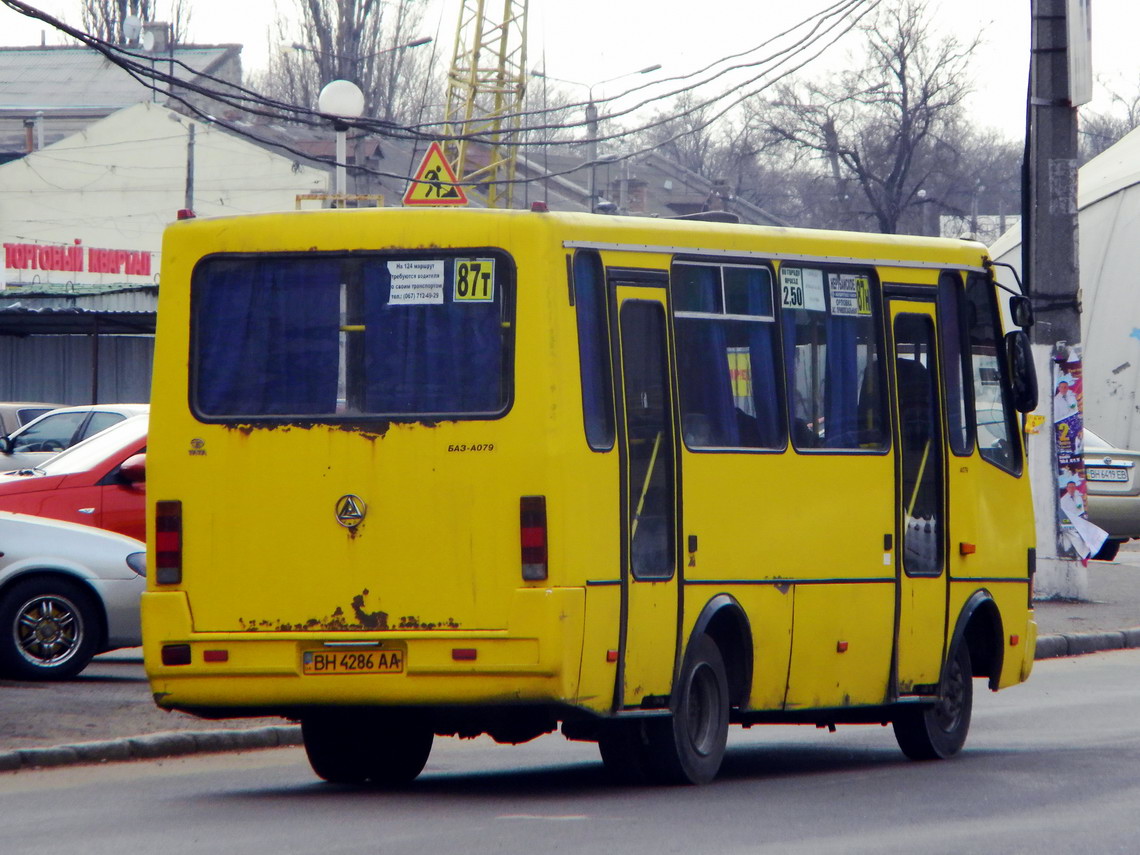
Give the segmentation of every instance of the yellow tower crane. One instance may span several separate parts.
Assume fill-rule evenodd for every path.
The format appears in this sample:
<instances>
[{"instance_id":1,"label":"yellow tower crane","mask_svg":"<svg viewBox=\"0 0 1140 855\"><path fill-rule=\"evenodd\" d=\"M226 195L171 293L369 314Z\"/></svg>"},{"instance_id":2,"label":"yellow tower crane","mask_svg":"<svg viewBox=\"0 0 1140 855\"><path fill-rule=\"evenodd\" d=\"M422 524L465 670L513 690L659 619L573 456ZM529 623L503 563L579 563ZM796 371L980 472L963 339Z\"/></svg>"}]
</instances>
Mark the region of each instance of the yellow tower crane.
<instances>
[{"instance_id":1,"label":"yellow tower crane","mask_svg":"<svg viewBox=\"0 0 1140 855\"><path fill-rule=\"evenodd\" d=\"M446 132L449 136L478 137L474 144L468 139L449 140L444 143L444 152L461 182L475 182L470 188L490 207L511 208L517 149L517 133L521 122L526 84L526 34L527 0L463 0L457 29L453 58L448 77L448 96L445 116ZM492 5L501 6L501 14L496 17Z\"/></svg>"}]
</instances>

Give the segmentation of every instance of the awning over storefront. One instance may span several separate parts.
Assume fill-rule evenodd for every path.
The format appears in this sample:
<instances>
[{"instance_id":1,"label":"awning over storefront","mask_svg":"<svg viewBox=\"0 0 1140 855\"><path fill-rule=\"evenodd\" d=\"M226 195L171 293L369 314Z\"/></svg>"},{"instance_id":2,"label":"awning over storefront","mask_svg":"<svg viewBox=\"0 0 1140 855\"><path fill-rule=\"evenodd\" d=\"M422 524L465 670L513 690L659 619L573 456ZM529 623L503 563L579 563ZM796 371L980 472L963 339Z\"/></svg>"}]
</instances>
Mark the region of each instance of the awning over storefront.
<instances>
[{"instance_id":1,"label":"awning over storefront","mask_svg":"<svg viewBox=\"0 0 1140 855\"><path fill-rule=\"evenodd\" d=\"M0 306L0 335L20 336L37 335L154 335L156 316L154 312L102 312L72 307L43 308L9 307Z\"/></svg>"}]
</instances>

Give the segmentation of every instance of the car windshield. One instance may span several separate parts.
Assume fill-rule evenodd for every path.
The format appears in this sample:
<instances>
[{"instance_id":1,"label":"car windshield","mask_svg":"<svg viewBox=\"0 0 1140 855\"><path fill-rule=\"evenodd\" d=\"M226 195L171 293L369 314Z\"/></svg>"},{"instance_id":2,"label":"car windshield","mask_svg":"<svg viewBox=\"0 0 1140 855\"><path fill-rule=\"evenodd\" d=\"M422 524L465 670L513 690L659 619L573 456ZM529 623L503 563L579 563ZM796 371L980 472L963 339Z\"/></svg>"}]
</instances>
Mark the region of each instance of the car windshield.
<instances>
[{"instance_id":1,"label":"car windshield","mask_svg":"<svg viewBox=\"0 0 1140 855\"><path fill-rule=\"evenodd\" d=\"M148 416L140 415L125 420L52 457L40 466L39 470L49 475L65 475L86 471L124 447L146 435L148 423Z\"/></svg>"}]
</instances>

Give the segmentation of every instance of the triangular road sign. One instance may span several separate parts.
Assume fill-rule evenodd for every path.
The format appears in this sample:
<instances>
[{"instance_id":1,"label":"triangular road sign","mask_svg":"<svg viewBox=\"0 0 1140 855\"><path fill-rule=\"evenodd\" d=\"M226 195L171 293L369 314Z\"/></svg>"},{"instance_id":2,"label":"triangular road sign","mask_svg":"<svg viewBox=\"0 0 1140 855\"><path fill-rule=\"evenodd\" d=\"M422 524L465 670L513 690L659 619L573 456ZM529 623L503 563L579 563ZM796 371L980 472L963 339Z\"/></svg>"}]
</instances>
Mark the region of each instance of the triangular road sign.
<instances>
[{"instance_id":1,"label":"triangular road sign","mask_svg":"<svg viewBox=\"0 0 1140 855\"><path fill-rule=\"evenodd\" d=\"M458 178L447 160L439 143L432 142L404 195L403 205L466 205L469 201L463 189L458 183Z\"/></svg>"}]
</instances>

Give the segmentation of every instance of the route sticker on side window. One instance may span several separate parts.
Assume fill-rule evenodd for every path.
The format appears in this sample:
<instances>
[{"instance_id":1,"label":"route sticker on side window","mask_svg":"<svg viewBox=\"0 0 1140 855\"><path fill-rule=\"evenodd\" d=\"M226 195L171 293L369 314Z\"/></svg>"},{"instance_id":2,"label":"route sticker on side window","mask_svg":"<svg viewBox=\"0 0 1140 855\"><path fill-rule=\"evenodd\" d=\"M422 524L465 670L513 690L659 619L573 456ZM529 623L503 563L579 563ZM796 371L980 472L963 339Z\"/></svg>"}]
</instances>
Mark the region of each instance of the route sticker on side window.
<instances>
[{"instance_id":1,"label":"route sticker on side window","mask_svg":"<svg viewBox=\"0 0 1140 855\"><path fill-rule=\"evenodd\" d=\"M494 302L494 258L459 258L454 261L453 298L454 302Z\"/></svg>"},{"instance_id":2,"label":"route sticker on side window","mask_svg":"<svg viewBox=\"0 0 1140 855\"><path fill-rule=\"evenodd\" d=\"M833 316L867 316L871 315L870 284L867 277L847 274L829 274L829 281L831 297L831 311Z\"/></svg>"},{"instance_id":3,"label":"route sticker on side window","mask_svg":"<svg viewBox=\"0 0 1140 855\"><path fill-rule=\"evenodd\" d=\"M444 301L444 260L392 260L387 262L390 281L389 305L442 305Z\"/></svg>"}]
</instances>

